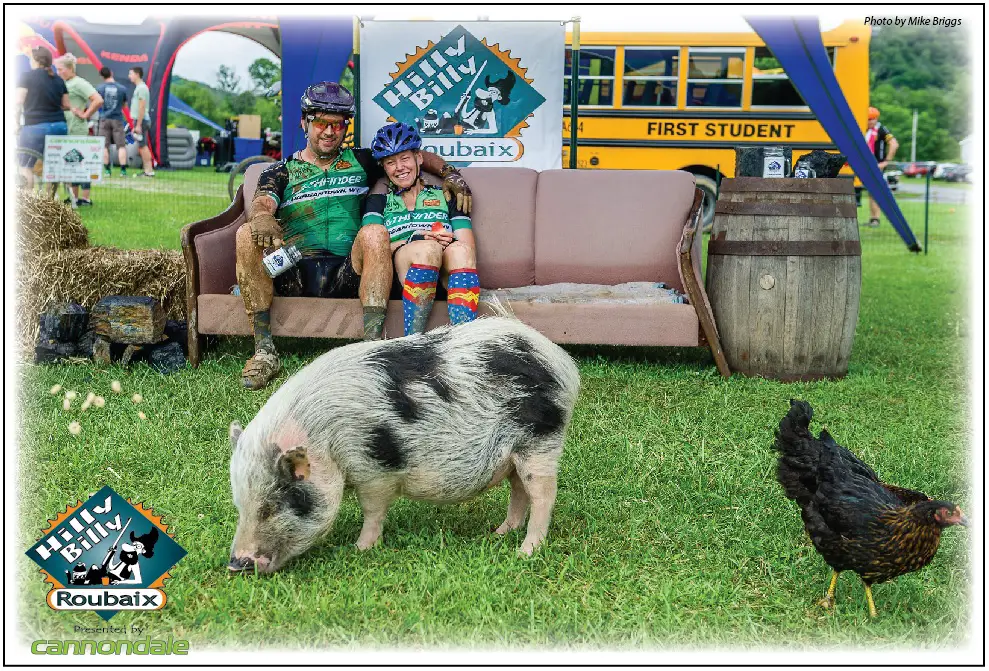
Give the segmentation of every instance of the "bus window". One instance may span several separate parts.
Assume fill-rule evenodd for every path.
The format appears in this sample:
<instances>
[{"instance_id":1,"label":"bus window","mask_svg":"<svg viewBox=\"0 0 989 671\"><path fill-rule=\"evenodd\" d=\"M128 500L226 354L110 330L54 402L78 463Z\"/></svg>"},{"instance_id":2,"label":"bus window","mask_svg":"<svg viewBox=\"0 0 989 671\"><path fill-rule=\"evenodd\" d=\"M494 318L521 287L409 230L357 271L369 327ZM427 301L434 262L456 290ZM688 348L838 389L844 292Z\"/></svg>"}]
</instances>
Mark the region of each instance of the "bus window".
<instances>
[{"instance_id":1,"label":"bus window","mask_svg":"<svg viewBox=\"0 0 989 671\"><path fill-rule=\"evenodd\" d=\"M779 62L767 47L756 47L752 81L752 107L807 107L806 103L793 86ZM834 65L835 47L826 47L829 62Z\"/></svg>"},{"instance_id":2,"label":"bus window","mask_svg":"<svg viewBox=\"0 0 989 671\"><path fill-rule=\"evenodd\" d=\"M745 48L690 48L688 57L687 100L687 107L741 107L745 52Z\"/></svg>"},{"instance_id":3,"label":"bus window","mask_svg":"<svg viewBox=\"0 0 989 671\"><path fill-rule=\"evenodd\" d=\"M578 106L604 106L611 107L613 103L615 70L614 66L616 47L589 47L580 49ZM565 56L564 106L569 108L570 98L570 84L572 52L568 47Z\"/></svg>"},{"instance_id":4,"label":"bus window","mask_svg":"<svg viewBox=\"0 0 989 671\"><path fill-rule=\"evenodd\" d=\"M677 106L677 84L679 72L679 48L625 47L623 106L673 107Z\"/></svg>"}]
</instances>

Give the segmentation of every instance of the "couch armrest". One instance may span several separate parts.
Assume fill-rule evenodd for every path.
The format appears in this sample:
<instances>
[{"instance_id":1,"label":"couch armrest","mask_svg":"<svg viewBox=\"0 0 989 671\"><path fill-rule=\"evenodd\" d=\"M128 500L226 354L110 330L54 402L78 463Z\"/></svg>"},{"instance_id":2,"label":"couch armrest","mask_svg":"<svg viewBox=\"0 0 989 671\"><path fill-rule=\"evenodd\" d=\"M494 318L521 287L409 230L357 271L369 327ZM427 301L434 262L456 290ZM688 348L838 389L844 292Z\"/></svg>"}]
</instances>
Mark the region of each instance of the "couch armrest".
<instances>
[{"instance_id":1,"label":"couch armrest","mask_svg":"<svg viewBox=\"0 0 989 671\"><path fill-rule=\"evenodd\" d=\"M731 373L721 347L712 308L704 287L702 271L702 247L703 237L701 229L701 222L703 194L700 190L695 188L694 200L688 215L677 250L678 258L678 269L689 299L696 312L702 335L710 347L718 369L722 376L729 377Z\"/></svg>"},{"instance_id":2,"label":"couch armrest","mask_svg":"<svg viewBox=\"0 0 989 671\"><path fill-rule=\"evenodd\" d=\"M211 218L186 225L181 230L181 245L186 267L186 308L188 331L189 359L193 366L198 365L200 353L198 326L198 296L200 292L199 258L195 238L200 235L234 225L244 210L242 194L243 186L240 186L229 208Z\"/></svg>"}]
</instances>

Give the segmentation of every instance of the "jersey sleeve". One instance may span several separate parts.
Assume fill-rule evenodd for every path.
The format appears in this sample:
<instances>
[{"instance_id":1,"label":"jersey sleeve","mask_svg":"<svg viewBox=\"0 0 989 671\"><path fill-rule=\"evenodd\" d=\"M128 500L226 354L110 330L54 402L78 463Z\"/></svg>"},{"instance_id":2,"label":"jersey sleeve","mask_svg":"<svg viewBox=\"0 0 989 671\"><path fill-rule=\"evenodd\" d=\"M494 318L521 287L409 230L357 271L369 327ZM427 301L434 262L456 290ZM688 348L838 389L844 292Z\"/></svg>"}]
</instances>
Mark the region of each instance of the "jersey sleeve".
<instances>
[{"instance_id":1,"label":"jersey sleeve","mask_svg":"<svg viewBox=\"0 0 989 671\"><path fill-rule=\"evenodd\" d=\"M388 196L384 193L375 193L369 194L365 200L361 225L384 224L384 212Z\"/></svg>"},{"instance_id":2,"label":"jersey sleeve","mask_svg":"<svg viewBox=\"0 0 989 671\"><path fill-rule=\"evenodd\" d=\"M373 185L380 179L385 177L384 171L379 164L373 157L370 150L365 148L357 148L353 150L355 157L364 170L367 175L369 185Z\"/></svg>"},{"instance_id":3,"label":"jersey sleeve","mask_svg":"<svg viewBox=\"0 0 989 671\"><path fill-rule=\"evenodd\" d=\"M451 226L454 231L465 229L470 230L472 227L470 217L457 207L455 198L448 203L448 210ZM442 190L439 197L443 198Z\"/></svg>"},{"instance_id":4,"label":"jersey sleeve","mask_svg":"<svg viewBox=\"0 0 989 671\"><path fill-rule=\"evenodd\" d=\"M895 139L892 133L884 126L880 124L877 133L877 139L884 142L890 139Z\"/></svg>"},{"instance_id":5,"label":"jersey sleeve","mask_svg":"<svg viewBox=\"0 0 989 671\"><path fill-rule=\"evenodd\" d=\"M259 177L257 187L254 196L254 200L261 196L268 196L275 202L276 208L281 205L285 189L287 188L288 182L288 171L284 161L280 161L272 164L263 171Z\"/></svg>"}]
</instances>

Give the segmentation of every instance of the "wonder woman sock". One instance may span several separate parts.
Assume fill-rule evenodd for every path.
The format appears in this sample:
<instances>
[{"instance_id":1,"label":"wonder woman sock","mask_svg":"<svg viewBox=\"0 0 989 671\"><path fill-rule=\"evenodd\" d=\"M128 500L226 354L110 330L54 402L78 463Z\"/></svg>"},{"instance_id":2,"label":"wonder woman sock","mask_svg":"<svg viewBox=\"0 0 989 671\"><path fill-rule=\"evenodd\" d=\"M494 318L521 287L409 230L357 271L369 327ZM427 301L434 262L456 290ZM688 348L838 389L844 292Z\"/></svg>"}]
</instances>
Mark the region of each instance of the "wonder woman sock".
<instances>
[{"instance_id":1,"label":"wonder woman sock","mask_svg":"<svg viewBox=\"0 0 989 671\"><path fill-rule=\"evenodd\" d=\"M403 285L404 335L424 332L427 320L433 305L439 273L439 269L434 266L419 264L413 264L406 275Z\"/></svg>"},{"instance_id":2,"label":"wonder woman sock","mask_svg":"<svg viewBox=\"0 0 989 671\"><path fill-rule=\"evenodd\" d=\"M447 302L449 319L452 324L456 325L472 321L477 317L479 298L479 281L476 269L472 268L462 268L449 271L448 294Z\"/></svg>"}]
</instances>

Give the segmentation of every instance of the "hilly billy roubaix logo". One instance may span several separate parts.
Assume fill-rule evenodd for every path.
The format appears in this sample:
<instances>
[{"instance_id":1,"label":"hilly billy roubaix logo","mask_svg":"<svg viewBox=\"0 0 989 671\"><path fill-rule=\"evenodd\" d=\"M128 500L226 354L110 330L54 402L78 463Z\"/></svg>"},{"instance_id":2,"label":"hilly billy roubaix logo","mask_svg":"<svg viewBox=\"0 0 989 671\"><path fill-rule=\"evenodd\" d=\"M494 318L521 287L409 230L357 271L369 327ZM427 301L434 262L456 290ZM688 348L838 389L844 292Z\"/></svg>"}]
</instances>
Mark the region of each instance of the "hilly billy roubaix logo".
<instances>
[{"instance_id":1,"label":"hilly billy roubaix logo","mask_svg":"<svg viewBox=\"0 0 989 671\"><path fill-rule=\"evenodd\" d=\"M373 100L395 120L415 125L423 139L423 149L434 152L452 163L491 162L515 162L522 156L523 146L519 139L528 119L546 100L533 86L533 79L527 77L527 68L522 67L519 58L512 58L509 50L502 51L498 44L490 45L476 38L462 26L458 26L436 42L430 41L397 65L398 70L390 75L392 80Z\"/></svg>"},{"instance_id":2,"label":"hilly billy roubaix logo","mask_svg":"<svg viewBox=\"0 0 989 671\"><path fill-rule=\"evenodd\" d=\"M165 606L166 597L163 588L169 570L187 553L168 533L160 517L141 504L133 505L106 486L86 500L71 506L51 520L43 535L26 553L38 565L52 588L47 595L47 603L55 610L94 611L107 621L120 610L157 610Z\"/></svg>"}]
</instances>

